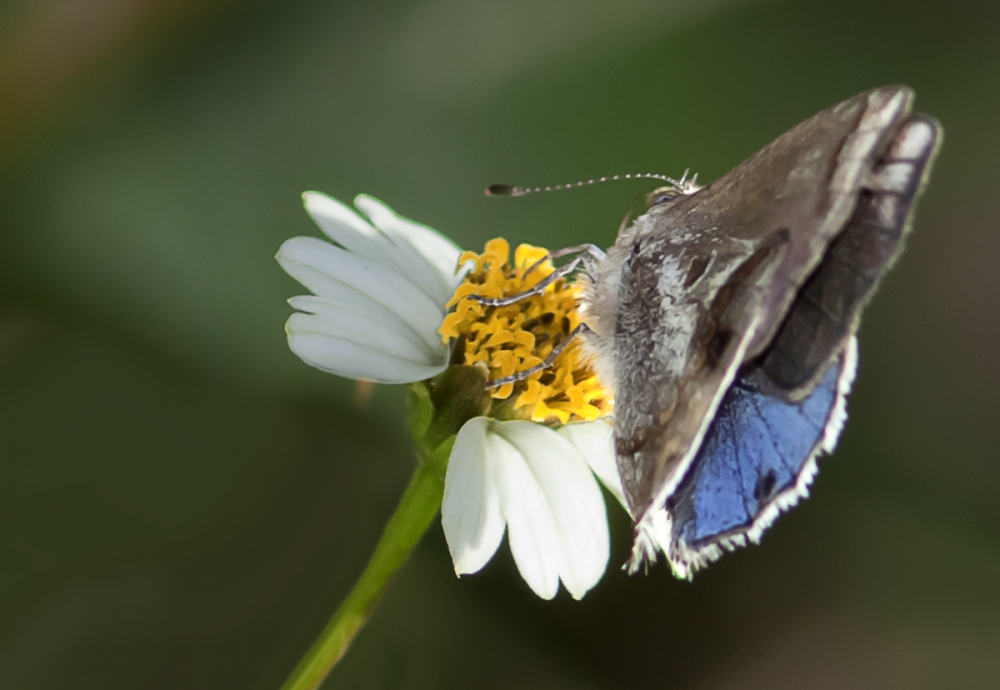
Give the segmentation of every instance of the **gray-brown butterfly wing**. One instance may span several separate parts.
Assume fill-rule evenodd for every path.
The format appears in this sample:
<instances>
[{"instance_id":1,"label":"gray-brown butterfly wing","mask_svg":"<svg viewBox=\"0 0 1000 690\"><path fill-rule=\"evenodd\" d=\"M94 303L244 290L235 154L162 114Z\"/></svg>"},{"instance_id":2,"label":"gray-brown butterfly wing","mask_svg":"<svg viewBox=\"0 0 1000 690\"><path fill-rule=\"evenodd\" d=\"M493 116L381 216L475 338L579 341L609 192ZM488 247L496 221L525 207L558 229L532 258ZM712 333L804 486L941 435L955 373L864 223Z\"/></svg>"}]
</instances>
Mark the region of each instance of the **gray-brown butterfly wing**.
<instances>
[{"instance_id":1,"label":"gray-brown butterfly wing","mask_svg":"<svg viewBox=\"0 0 1000 690\"><path fill-rule=\"evenodd\" d=\"M913 93L902 86L868 92L819 114L790 131L712 185L666 206L655 207L622 235L595 276L592 317L603 326L596 329L597 350L609 351L616 383L616 444L619 466L632 513L642 530L651 508L659 511L686 471L721 398L742 362L760 353L771 341L799 287L818 264L832 238L843 229L889 135L908 115Z\"/></svg>"},{"instance_id":2,"label":"gray-brown butterfly wing","mask_svg":"<svg viewBox=\"0 0 1000 690\"><path fill-rule=\"evenodd\" d=\"M832 241L819 266L802 287L771 345L760 358L742 366L720 405L689 472L667 502L671 537L665 551L676 575L688 577L729 550L757 542L776 517L807 496L817 469L817 457L834 450L846 412L846 400L854 374L857 345L854 336L862 309L902 249L915 209L915 202L930 173L942 136L941 127L931 118L918 114L899 127L861 195L854 213L842 233Z\"/></svg>"},{"instance_id":3,"label":"gray-brown butterfly wing","mask_svg":"<svg viewBox=\"0 0 1000 690\"><path fill-rule=\"evenodd\" d=\"M877 162L870 180L866 181L854 213L844 230L830 245L820 265L807 280L764 357L762 367L772 385L768 387L768 392L792 401L801 399L810 392L827 364L840 354L849 336L855 332L863 309L874 293L882 276L891 268L902 249L911 225L915 203L928 178L942 138L941 126L934 119L924 115L916 115L907 120L897 131L883 156Z\"/></svg>"}]
</instances>

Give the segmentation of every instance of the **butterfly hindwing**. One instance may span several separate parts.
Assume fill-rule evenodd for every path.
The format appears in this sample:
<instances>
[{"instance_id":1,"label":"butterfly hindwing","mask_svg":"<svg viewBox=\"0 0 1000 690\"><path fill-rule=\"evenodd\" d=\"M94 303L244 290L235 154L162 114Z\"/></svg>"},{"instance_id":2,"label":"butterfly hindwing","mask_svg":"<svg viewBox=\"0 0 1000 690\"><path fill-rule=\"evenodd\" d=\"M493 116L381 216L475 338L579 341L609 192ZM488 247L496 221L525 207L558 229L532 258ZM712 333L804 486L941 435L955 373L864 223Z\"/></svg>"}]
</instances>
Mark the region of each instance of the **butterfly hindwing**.
<instances>
[{"instance_id":1,"label":"butterfly hindwing","mask_svg":"<svg viewBox=\"0 0 1000 690\"><path fill-rule=\"evenodd\" d=\"M743 371L726 394L700 448L695 463L668 504L670 516L669 542L664 546L675 573L684 578L733 548L756 542L778 514L808 495L808 488L816 472L819 455L833 450L846 414L846 401L856 368L856 342L852 337L838 359L829 365L812 391L800 401L790 402L764 392L761 379L767 375L755 365Z\"/></svg>"},{"instance_id":2,"label":"butterfly hindwing","mask_svg":"<svg viewBox=\"0 0 1000 690\"><path fill-rule=\"evenodd\" d=\"M900 253L912 219L916 199L925 183L941 140L941 128L933 118L918 115L909 119L895 134L886 152L876 164L871 178L861 192L855 212L842 233L834 239L818 268L805 283L767 352L763 366L774 385L770 392L794 399L809 392L825 365L839 353L849 334L856 331L862 310L874 293L882 276L889 270Z\"/></svg>"}]
</instances>

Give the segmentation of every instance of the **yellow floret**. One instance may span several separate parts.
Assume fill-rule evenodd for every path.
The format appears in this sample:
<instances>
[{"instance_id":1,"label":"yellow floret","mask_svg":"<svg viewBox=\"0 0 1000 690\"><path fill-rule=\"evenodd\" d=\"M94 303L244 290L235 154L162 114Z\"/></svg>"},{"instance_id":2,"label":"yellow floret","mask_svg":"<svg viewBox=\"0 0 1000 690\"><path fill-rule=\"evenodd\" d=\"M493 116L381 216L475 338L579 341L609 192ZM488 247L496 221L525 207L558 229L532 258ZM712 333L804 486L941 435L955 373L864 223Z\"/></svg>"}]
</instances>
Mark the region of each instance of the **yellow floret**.
<instances>
[{"instance_id":1,"label":"yellow floret","mask_svg":"<svg viewBox=\"0 0 1000 690\"><path fill-rule=\"evenodd\" d=\"M487 242L482 255L467 251L460 256L459 266L471 260L476 265L458 287L446 306L454 308L446 316L439 331L445 342L455 338L459 363L483 367L491 381L528 369L542 362L581 322L577 309L580 287L563 279L556 280L541 293L504 307L486 307L468 296L504 297L524 292L552 273L554 268L550 261L543 262L525 278L528 269L548 254L546 249L522 243L515 251L513 267L509 262L509 244L502 237ZM589 421L612 414L613 402L609 393L602 388L578 341L574 341L561 353L552 366L515 383L491 389L495 411L505 411L505 416L559 424L584 420Z\"/></svg>"}]
</instances>

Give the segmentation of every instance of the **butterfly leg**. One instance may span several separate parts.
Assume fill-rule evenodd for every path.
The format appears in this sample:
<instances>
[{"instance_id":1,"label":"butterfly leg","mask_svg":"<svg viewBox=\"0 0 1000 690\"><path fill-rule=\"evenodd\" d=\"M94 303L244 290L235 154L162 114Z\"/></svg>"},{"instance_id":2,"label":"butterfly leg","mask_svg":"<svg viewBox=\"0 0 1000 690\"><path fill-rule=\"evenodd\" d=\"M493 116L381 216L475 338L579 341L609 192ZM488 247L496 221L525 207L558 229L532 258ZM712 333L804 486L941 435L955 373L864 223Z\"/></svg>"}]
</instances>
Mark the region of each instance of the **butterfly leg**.
<instances>
[{"instance_id":1,"label":"butterfly leg","mask_svg":"<svg viewBox=\"0 0 1000 690\"><path fill-rule=\"evenodd\" d=\"M578 256L567 264L558 268L541 280L529 290L507 297L487 297L483 295L469 295L469 299L473 299L489 307L505 307L511 304L515 304L534 295L540 295L551 284L575 271L584 257ZM534 263L524 273L521 279L527 278L530 273L547 261L578 252L584 252L598 259L604 259L604 252L595 244L580 244L574 247L568 247L550 252Z\"/></svg>"},{"instance_id":2,"label":"butterfly leg","mask_svg":"<svg viewBox=\"0 0 1000 690\"><path fill-rule=\"evenodd\" d=\"M535 295L541 294L551 284L573 272L584 257L578 257L572 261L558 268L527 291L501 298L493 298L482 295L470 295L467 297L489 307L499 307L511 305Z\"/></svg>"},{"instance_id":3,"label":"butterfly leg","mask_svg":"<svg viewBox=\"0 0 1000 690\"><path fill-rule=\"evenodd\" d=\"M505 377L488 382L487 388L497 388L510 383L514 383L523 380L536 373L542 371L551 367L559 356L574 339L578 336L589 331L585 323L581 323L561 341L557 344L543 362L527 369Z\"/></svg>"},{"instance_id":4,"label":"butterfly leg","mask_svg":"<svg viewBox=\"0 0 1000 690\"><path fill-rule=\"evenodd\" d=\"M540 294L551 284L573 272L585 257L579 256L570 262L559 268L528 290L514 295L500 298L493 298L481 295L470 295L467 297L487 306L498 307L511 305L535 295ZM606 254L596 245L584 244L547 253L543 258L533 264L525 273L522 280L528 276L532 271L546 261L573 253L585 252L589 255L602 260Z\"/></svg>"},{"instance_id":5,"label":"butterfly leg","mask_svg":"<svg viewBox=\"0 0 1000 690\"><path fill-rule=\"evenodd\" d=\"M550 285L575 270L583 258L579 257L555 270L530 289L514 295L500 298L493 298L481 295L470 295L467 297L489 307L499 307L511 305L535 295L541 294Z\"/></svg>"},{"instance_id":6,"label":"butterfly leg","mask_svg":"<svg viewBox=\"0 0 1000 690\"><path fill-rule=\"evenodd\" d=\"M529 274L546 261L576 253L585 252L590 255L599 260L603 260L606 256L604 251L594 244L584 244L549 252L541 259L535 262L525 273L522 279L526 279Z\"/></svg>"}]
</instances>

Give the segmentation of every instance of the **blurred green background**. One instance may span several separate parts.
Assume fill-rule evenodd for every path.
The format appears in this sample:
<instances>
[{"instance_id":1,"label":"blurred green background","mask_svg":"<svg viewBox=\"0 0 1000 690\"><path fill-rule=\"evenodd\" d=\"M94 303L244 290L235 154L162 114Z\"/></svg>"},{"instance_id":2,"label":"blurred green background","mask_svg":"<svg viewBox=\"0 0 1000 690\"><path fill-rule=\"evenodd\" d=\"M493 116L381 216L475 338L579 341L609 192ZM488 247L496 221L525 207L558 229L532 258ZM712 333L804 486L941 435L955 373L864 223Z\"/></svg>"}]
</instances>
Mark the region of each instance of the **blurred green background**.
<instances>
[{"instance_id":1,"label":"blurred green background","mask_svg":"<svg viewBox=\"0 0 1000 690\"><path fill-rule=\"evenodd\" d=\"M365 410L351 404L353 384L308 368L289 352L284 340L285 299L303 291L272 259L286 237L319 233L299 204L301 191L315 188L347 201L364 191L474 249L495 235L555 247L587 241L608 246L642 182L512 200L483 198L488 183L552 184L614 173L696 171L709 182L799 121L864 89L900 81L917 89L917 107L941 119L947 138L905 256L872 305L861 333L861 368L840 450L824 462L812 499L779 521L760 546L728 556L690 583L675 581L662 565L643 578L619 572L631 537L625 514L610 504L613 552L606 578L583 600L539 601L517 575L506 545L481 575L456 580L440 529L434 526L326 688L479 688L1000 688L1000 269L1000 2L886 0L827 2L709 0L334 2L327 0L9 0L0 6L0 689L277 688L358 574L408 477L413 461L402 424L402 389L382 387Z\"/></svg>"}]
</instances>

